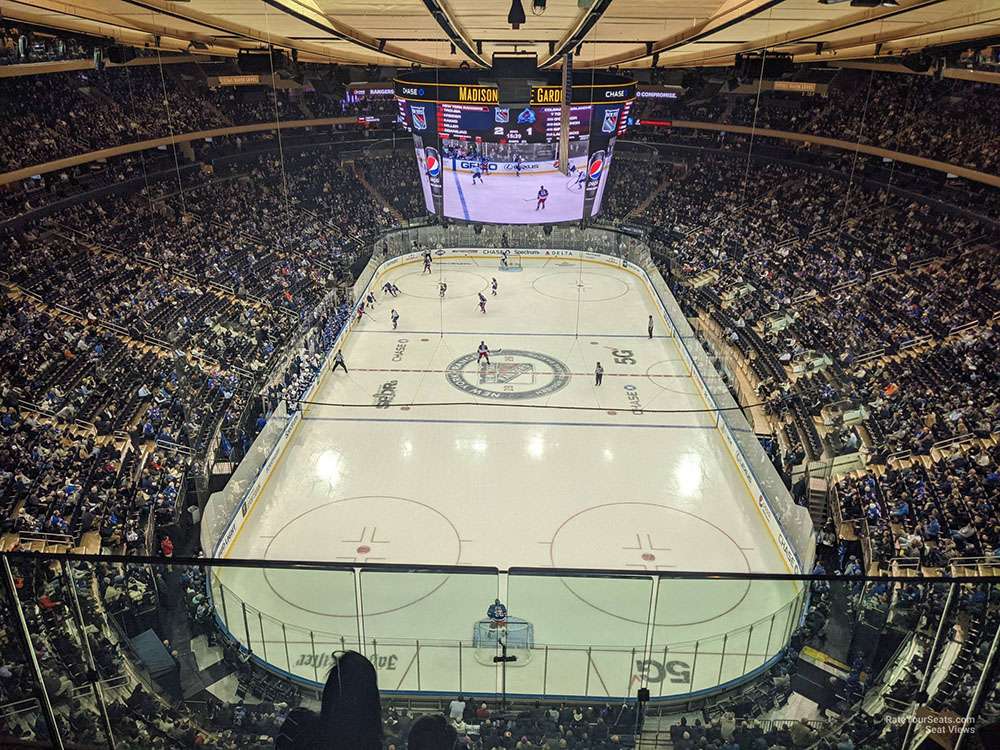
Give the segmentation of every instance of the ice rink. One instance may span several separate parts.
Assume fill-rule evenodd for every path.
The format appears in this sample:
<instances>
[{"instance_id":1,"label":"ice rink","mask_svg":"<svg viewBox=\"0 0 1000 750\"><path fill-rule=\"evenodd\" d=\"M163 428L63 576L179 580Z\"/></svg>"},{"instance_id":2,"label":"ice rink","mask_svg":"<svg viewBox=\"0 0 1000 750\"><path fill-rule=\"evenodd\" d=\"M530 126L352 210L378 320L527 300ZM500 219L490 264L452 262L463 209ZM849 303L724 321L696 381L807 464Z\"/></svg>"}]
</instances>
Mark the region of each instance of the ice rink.
<instances>
[{"instance_id":1,"label":"ice rink","mask_svg":"<svg viewBox=\"0 0 1000 750\"><path fill-rule=\"evenodd\" d=\"M560 222L581 220L583 214L584 192L575 175L570 178L552 168L543 172L526 171L519 175L508 173L490 173L473 184L472 172L452 168L451 159L444 159L443 182L444 214L453 218L469 221L512 223ZM570 158L581 176L587 169L587 156ZM545 187L549 194L543 209L536 209L537 203L536 196L541 186Z\"/></svg>"},{"instance_id":2,"label":"ice rink","mask_svg":"<svg viewBox=\"0 0 1000 750\"><path fill-rule=\"evenodd\" d=\"M464 566L610 569L633 572L635 578L566 577L520 574L362 573L318 571L215 569L215 599L235 636L272 664L302 677L322 680L326 672L316 655L365 640L365 652L378 659L382 689L456 691L456 673L465 694L497 690L498 669L470 645L474 626L496 595L504 599L512 615L533 625L535 647L507 672L511 693L619 696L634 692L635 681L648 678L653 697L706 690L753 670L782 648L792 625L797 587L788 581L666 580L658 586L646 571L789 572L643 281L625 269L576 259L524 257L522 271L501 272L495 257L436 261L430 275L417 262L396 267L374 282L395 281L402 293L395 299L382 293L342 347L349 372L326 373L227 557ZM642 663L650 615L654 664ZM481 340L492 350L489 365L475 361ZM596 362L605 368L603 384L595 385ZM488 297L486 315L477 309L480 291ZM400 314L398 330L389 322L392 307ZM653 338L646 335L649 315L655 316ZM446 298L439 298L438 282L447 282ZM363 633L358 634L358 606L363 610Z\"/></svg>"}]
</instances>

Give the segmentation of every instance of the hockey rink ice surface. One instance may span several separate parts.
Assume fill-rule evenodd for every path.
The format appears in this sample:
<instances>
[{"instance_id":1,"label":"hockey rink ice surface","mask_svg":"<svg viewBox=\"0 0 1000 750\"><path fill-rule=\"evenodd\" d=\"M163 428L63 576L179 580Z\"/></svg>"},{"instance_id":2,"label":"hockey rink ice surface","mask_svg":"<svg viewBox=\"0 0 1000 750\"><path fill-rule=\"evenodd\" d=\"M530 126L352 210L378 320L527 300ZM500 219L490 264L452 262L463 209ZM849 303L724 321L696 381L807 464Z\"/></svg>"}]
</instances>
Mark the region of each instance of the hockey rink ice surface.
<instances>
[{"instance_id":1,"label":"hockey rink ice surface","mask_svg":"<svg viewBox=\"0 0 1000 750\"><path fill-rule=\"evenodd\" d=\"M469 221L522 223L575 221L582 217L584 204L584 192L576 177L565 176L554 169L542 172L526 171L519 175L504 172L487 174L482 180L473 181L471 172L451 169L451 159L446 159L442 177L443 184L444 214L448 216ZM544 209L536 209L538 189L544 185L549 193ZM584 156L570 159L581 174L585 173L588 159Z\"/></svg>"},{"instance_id":2,"label":"hockey rink ice surface","mask_svg":"<svg viewBox=\"0 0 1000 750\"><path fill-rule=\"evenodd\" d=\"M500 272L496 257L436 261L429 276L418 261L393 268L373 286L392 280L402 292L394 299L377 291L378 302L348 336L342 350L350 373L326 372L227 557L435 565L611 569L634 572L632 579L516 575L364 572L360 576L366 654L376 660L382 690L458 691L473 695L499 690L499 670L471 646L474 626L498 594L513 616L532 623L535 648L506 671L511 694L618 696L633 694L636 680L646 677L653 697L707 690L756 669L785 645L798 588L791 581L666 580L658 586L651 663L641 663L655 581L642 574L651 571L788 573L777 548L643 281L621 267L564 258L523 258L523 271ZM300 571L215 568L215 599L234 635L273 665L307 679L325 679L324 652L358 646L356 581L351 571ZM475 362L480 340L493 350L490 365ZM594 386L596 362L605 366L604 383ZM391 329L390 308L400 312L399 330ZM477 293L487 295L487 313L479 313ZM646 334L648 315L654 315L654 338ZM488 290L494 276L500 287L496 298ZM448 287L444 301L437 291L442 279Z\"/></svg>"}]
</instances>

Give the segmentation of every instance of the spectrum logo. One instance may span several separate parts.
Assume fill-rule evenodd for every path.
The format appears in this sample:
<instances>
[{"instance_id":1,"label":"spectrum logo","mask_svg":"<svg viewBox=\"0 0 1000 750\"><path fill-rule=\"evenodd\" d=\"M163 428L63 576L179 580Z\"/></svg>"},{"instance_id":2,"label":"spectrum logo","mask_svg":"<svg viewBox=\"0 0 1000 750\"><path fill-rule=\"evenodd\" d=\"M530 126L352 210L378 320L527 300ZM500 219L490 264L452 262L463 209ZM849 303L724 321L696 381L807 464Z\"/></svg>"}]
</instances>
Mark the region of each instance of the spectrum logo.
<instances>
[{"instance_id":1,"label":"spectrum logo","mask_svg":"<svg viewBox=\"0 0 1000 750\"><path fill-rule=\"evenodd\" d=\"M425 159L425 167L429 176L436 177L441 173L441 166L440 159L436 151L428 148Z\"/></svg>"}]
</instances>

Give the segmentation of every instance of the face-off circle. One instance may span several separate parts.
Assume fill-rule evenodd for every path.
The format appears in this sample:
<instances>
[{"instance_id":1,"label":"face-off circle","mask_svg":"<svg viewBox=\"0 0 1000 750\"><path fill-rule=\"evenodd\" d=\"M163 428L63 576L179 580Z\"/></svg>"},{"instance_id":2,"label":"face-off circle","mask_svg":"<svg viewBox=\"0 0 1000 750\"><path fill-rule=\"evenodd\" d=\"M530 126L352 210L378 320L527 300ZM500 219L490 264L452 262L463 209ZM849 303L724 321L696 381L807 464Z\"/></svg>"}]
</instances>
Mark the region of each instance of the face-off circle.
<instances>
[{"instance_id":1,"label":"face-off circle","mask_svg":"<svg viewBox=\"0 0 1000 750\"><path fill-rule=\"evenodd\" d=\"M442 271L435 267L431 274L413 271L401 275L395 279L407 296L423 299L440 299L439 282L443 281L447 284L446 299L469 298L489 289L490 281L486 277L474 272L449 266Z\"/></svg>"},{"instance_id":2,"label":"face-off circle","mask_svg":"<svg viewBox=\"0 0 1000 750\"><path fill-rule=\"evenodd\" d=\"M550 557L552 566L562 568L624 569L638 573L690 569L690 560L704 561L707 550L712 553L712 572L750 572L750 565L745 553L728 534L716 525L690 512L654 503L636 501L607 503L583 510L569 517L556 531L550 543ZM664 579L660 584L656 626L677 627L706 623L723 616L740 605L749 593L751 581L719 579L709 582L702 580ZM644 625L647 612L622 612L621 590L613 581L596 579L586 583L567 577L561 582L579 600L612 617Z\"/></svg>"},{"instance_id":3,"label":"face-off circle","mask_svg":"<svg viewBox=\"0 0 1000 750\"><path fill-rule=\"evenodd\" d=\"M505 350L490 355L490 362L477 362L478 354L474 352L455 359L446 368L446 379L454 387L467 394L487 399L520 400L549 396L566 386L570 379L569 369L564 363L546 354L522 350Z\"/></svg>"},{"instance_id":4,"label":"face-off circle","mask_svg":"<svg viewBox=\"0 0 1000 750\"><path fill-rule=\"evenodd\" d=\"M458 531L449 519L433 507L411 499L388 496L360 496L346 498L315 507L290 520L278 530L265 549L264 559L277 560L304 559L303 539L324 539L322 546L311 548L309 558L342 563L440 563L445 559L450 564L461 564L461 543ZM262 572L274 595L290 606L317 615L338 618L356 617L353 577L343 572L270 569ZM399 578L388 578L386 573L371 572L363 574L365 616L388 614L417 603L433 594L448 581L449 575L409 573L405 586L399 586Z\"/></svg>"},{"instance_id":5,"label":"face-off circle","mask_svg":"<svg viewBox=\"0 0 1000 750\"><path fill-rule=\"evenodd\" d=\"M626 296L629 291L629 285L620 279L587 271L569 270L565 271L557 271L538 277L532 284L533 289L544 296L566 301L602 302L614 300Z\"/></svg>"}]
</instances>

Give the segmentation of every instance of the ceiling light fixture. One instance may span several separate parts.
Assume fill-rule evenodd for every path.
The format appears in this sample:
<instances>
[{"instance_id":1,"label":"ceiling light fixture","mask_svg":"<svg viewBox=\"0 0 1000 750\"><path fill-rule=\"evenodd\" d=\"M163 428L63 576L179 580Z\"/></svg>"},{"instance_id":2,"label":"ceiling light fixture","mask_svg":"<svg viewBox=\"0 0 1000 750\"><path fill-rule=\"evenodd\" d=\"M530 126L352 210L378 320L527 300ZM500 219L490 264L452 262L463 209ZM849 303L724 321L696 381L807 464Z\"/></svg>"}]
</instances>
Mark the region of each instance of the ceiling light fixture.
<instances>
[{"instance_id":1,"label":"ceiling light fixture","mask_svg":"<svg viewBox=\"0 0 1000 750\"><path fill-rule=\"evenodd\" d=\"M507 20L511 25L514 30L519 29L521 24L526 21L526 16L522 4L522 0L512 0L510 10L507 17Z\"/></svg>"}]
</instances>

